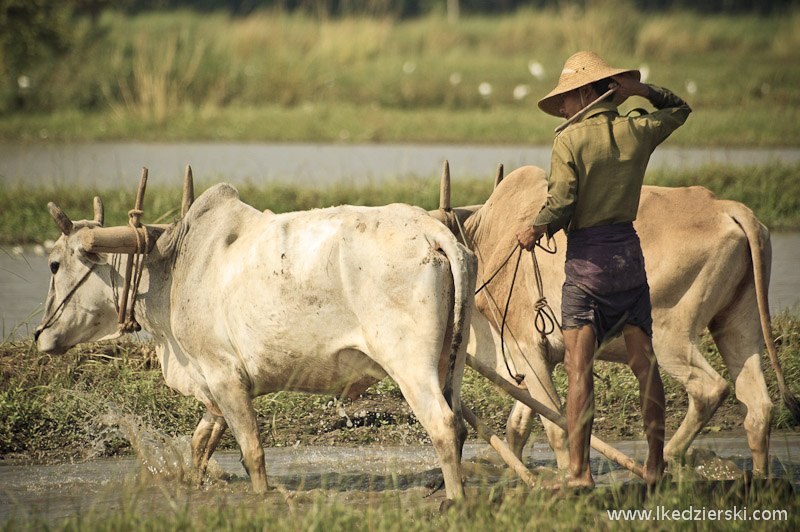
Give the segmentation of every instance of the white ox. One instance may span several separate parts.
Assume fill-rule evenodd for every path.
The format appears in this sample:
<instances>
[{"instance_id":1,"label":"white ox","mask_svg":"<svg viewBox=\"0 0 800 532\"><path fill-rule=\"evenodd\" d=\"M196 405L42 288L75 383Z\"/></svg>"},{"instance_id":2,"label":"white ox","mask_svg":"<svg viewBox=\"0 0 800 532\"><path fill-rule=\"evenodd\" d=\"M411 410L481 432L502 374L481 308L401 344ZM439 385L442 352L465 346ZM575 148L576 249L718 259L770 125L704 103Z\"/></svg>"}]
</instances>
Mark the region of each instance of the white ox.
<instances>
[{"instance_id":1,"label":"white ox","mask_svg":"<svg viewBox=\"0 0 800 532\"><path fill-rule=\"evenodd\" d=\"M687 415L664 449L667 456L680 459L729 392L726 382L703 357L700 342L702 332L708 327L734 383L736 397L748 408L744 422L755 472L767 473L771 404L761 367L761 354L765 340L784 400L797 420L800 415L797 401L785 385L771 335L767 298L771 257L769 233L748 208L737 202L720 200L704 187L674 188L644 186L636 226L642 245L651 293L655 351L660 367L683 385L689 398ZM546 173L538 167L523 167L510 174L499 184L485 205L453 209L463 223L467 244L479 255L479 285L500 268L517 244L515 232L535 217L547 195ZM556 363L563 361L564 343L558 328L543 345L534 326L535 304L539 297L532 259L526 254L520 264L505 326L506 353L511 353L512 369L526 376L527 389L534 398L558 412L561 405L550 375ZM469 352L512 382L500 350L499 332L515 266L513 258L476 298ZM547 301L560 321L561 287L564 281L565 239L563 232L556 234L557 255L537 251ZM533 411L517 402L507 422L507 440L518 457L530 433ZM568 465L567 437L559 427L542 418L560 467ZM625 343L619 338L597 354L600 360L625 362ZM447 226L459 235L452 215ZM489 303L489 292L496 303Z\"/></svg>"},{"instance_id":2,"label":"white ox","mask_svg":"<svg viewBox=\"0 0 800 532\"><path fill-rule=\"evenodd\" d=\"M154 338L167 385L204 403L209 411L198 426L192 441L194 465L202 470L226 426L230 426L242 452L242 459L256 492L268 489L264 458L252 398L280 390L356 395L388 374L399 386L409 404L432 439L444 476L447 498L463 497L459 460L466 433L461 411L460 394L477 266L474 255L458 243L454 235L420 209L401 204L375 208L347 206L279 215L262 213L241 202L235 188L218 184L199 197L185 216L160 236L146 259L134 315ZM76 344L113 335L117 328L114 286L121 286L123 280L110 255L87 252L83 244L89 231L102 231L102 214L93 221L70 222L59 209L54 215L63 232L49 258L53 274L44 318L36 334L40 351L60 354Z\"/></svg>"}]
</instances>

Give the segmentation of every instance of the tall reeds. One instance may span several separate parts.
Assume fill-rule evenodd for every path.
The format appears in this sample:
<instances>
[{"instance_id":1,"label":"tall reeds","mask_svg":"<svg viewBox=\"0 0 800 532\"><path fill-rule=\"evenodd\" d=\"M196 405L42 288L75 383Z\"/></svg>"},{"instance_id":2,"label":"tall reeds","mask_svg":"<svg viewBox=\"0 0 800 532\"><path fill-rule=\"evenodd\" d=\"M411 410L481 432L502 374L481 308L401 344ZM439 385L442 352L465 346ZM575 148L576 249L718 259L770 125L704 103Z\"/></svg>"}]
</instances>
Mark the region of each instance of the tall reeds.
<instances>
[{"instance_id":1,"label":"tall reeds","mask_svg":"<svg viewBox=\"0 0 800 532\"><path fill-rule=\"evenodd\" d=\"M132 49L133 58L131 76L117 78L121 101L112 98L109 103L117 114L129 113L145 120L153 120L161 125L169 116L189 99L189 92L204 55L205 43L201 41L191 43L191 49L187 50L186 38L179 32L174 32L156 39L154 35L147 33L137 36Z\"/></svg>"},{"instance_id":2,"label":"tall reeds","mask_svg":"<svg viewBox=\"0 0 800 532\"><path fill-rule=\"evenodd\" d=\"M636 10L628 0L611 0L579 7L566 2L560 9L526 9L504 16L462 16L452 25L442 13L405 21L387 16L320 18L276 11L258 11L243 17L182 11L145 13L133 16L107 11L93 28L85 21L77 22L76 41L70 53L30 71L24 120L10 114L0 125L0 135L12 138L46 129L60 137L141 137L146 130L154 138L215 138L219 135L206 125L222 123L223 138L286 140L340 140L343 129L352 133L345 140L384 140L509 142L550 141L554 125L531 123L548 119L539 115L534 102L555 85L565 58L579 49L596 50L611 64L645 69L651 82L666 86L687 98L699 117L692 142L727 144L790 144L798 141L800 112L800 70L790 67L798 61L800 15L702 15L681 11L653 14ZM80 125L110 111L116 123L102 125L103 131L88 135ZM54 123L75 110L85 118L56 134ZM283 124L269 126L265 113L282 115ZM530 125L520 125L521 113L531 112ZM348 124L325 122L329 116L343 117ZM49 128L33 126L32 118L51 123ZM675 137L679 142L689 134L681 130ZM416 127L427 120L432 127Z\"/></svg>"}]
</instances>

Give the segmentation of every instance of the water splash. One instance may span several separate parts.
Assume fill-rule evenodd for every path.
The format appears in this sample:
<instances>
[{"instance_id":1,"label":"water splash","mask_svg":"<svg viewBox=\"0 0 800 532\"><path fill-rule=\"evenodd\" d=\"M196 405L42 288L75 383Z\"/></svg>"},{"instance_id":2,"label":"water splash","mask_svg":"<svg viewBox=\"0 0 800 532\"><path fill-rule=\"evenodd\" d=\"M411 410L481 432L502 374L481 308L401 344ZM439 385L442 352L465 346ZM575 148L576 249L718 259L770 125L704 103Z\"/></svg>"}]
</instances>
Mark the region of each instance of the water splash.
<instances>
[{"instance_id":1,"label":"water splash","mask_svg":"<svg viewBox=\"0 0 800 532\"><path fill-rule=\"evenodd\" d=\"M693 469L698 478L708 480L734 480L743 476L743 471L731 460L719 457L713 450L691 447L686 454L686 466Z\"/></svg>"},{"instance_id":2,"label":"water splash","mask_svg":"<svg viewBox=\"0 0 800 532\"><path fill-rule=\"evenodd\" d=\"M89 459L104 454L108 445L114 438L121 438L128 441L145 469L154 477L167 481L175 481L182 484L197 484L198 480L193 469L191 445L189 436L170 436L148 425L140 416L124 412L115 403L106 403L106 412L98 421L99 431L92 444ZM203 480L203 484L213 484L227 479L227 475L215 460L211 457Z\"/></svg>"}]
</instances>

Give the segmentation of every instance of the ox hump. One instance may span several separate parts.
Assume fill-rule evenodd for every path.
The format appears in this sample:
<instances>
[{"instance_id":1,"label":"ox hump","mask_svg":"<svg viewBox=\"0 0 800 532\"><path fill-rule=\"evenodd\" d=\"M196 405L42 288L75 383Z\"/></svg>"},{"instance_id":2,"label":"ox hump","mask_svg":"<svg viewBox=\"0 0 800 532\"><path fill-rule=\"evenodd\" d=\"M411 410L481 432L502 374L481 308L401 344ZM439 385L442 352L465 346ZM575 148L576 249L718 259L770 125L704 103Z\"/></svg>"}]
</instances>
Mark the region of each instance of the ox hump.
<instances>
[{"instance_id":1,"label":"ox hump","mask_svg":"<svg viewBox=\"0 0 800 532\"><path fill-rule=\"evenodd\" d=\"M234 186L226 183L221 183L211 187L195 200L188 212L186 218L188 222L203 216L209 211L216 209L230 202L237 202L240 200L238 191Z\"/></svg>"}]
</instances>

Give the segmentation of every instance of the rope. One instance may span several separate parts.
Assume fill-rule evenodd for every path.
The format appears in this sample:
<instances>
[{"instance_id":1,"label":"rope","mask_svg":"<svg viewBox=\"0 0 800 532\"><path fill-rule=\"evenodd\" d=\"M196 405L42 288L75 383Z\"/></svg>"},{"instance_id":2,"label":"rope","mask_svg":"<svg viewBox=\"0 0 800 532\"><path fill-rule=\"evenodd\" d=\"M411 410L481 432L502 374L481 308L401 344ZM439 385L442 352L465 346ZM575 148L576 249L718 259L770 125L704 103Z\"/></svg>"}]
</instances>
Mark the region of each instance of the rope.
<instances>
[{"instance_id":1,"label":"rope","mask_svg":"<svg viewBox=\"0 0 800 532\"><path fill-rule=\"evenodd\" d=\"M515 381L517 385L521 385L525 378L525 374L513 373L509 365L505 350L504 334L507 315L516 278L518 271L523 249L518 243L514 249L519 251L507 299L504 311L500 334L501 342L501 350L504 363L509 374ZM506 264L504 263L500 268L501 268Z\"/></svg>"},{"instance_id":2,"label":"rope","mask_svg":"<svg viewBox=\"0 0 800 532\"><path fill-rule=\"evenodd\" d=\"M509 362L505 352L505 340L506 318L522 252L522 248L517 244L491 277L476 290L476 295L483 290L496 324L500 326L501 334L501 351L505 365L509 375L520 386L526 377L511 370ZM541 343L545 346L547 360L549 357L549 344L545 338L554 331L556 325L561 328L555 315L543 294L543 282L534 247L532 251L533 263L539 297L534 306L536 313L534 320L534 326L541 336ZM506 265L511 258L519 248L519 253L506 304L501 323L497 323L497 318L491 304L500 309L488 289L484 290ZM463 242L469 245L462 225L458 217L453 215ZM546 247L537 242L535 246L550 254L557 254L557 248L553 240L553 248ZM511 330L508 330L520 354L527 361L527 357ZM481 263L485 263L480 249L472 243L469 247L478 254ZM546 390L540 378L534 371L535 376L544 390ZM560 402L556 398L552 398L555 403Z\"/></svg>"},{"instance_id":3,"label":"rope","mask_svg":"<svg viewBox=\"0 0 800 532\"><path fill-rule=\"evenodd\" d=\"M511 288L500 325L501 333L501 351L504 363L509 374L514 381L520 386L524 380L525 376L519 373L512 372L505 350L505 341L504 336L506 319L510 301L511 293L513 289L514 280L512 280ZM512 250L510 254L490 277L481 287L476 290L475 295L483 291L509 261L519 247L520 253L518 257L515 269L514 278L515 280L521 254L521 247L517 244ZM463 243L467 245L467 239L462 225L457 215L453 215L461 236ZM484 294L488 302L493 303L496 307L497 304L487 289ZM485 263L479 248L473 245L469 247L475 249L481 262ZM516 339L512 334L515 342L520 353L523 352ZM489 306L497 325L497 318L494 313L490 304Z\"/></svg>"},{"instance_id":4,"label":"rope","mask_svg":"<svg viewBox=\"0 0 800 532\"><path fill-rule=\"evenodd\" d=\"M43 331L51 326L57 317L58 313L62 311L68 300L76 291L79 287L93 271L96 265L94 262L78 281L67 293L62 299L60 303L58 304L50 315L37 330L39 334Z\"/></svg>"},{"instance_id":5,"label":"rope","mask_svg":"<svg viewBox=\"0 0 800 532\"><path fill-rule=\"evenodd\" d=\"M122 294L122 298L129 303L127 306L127 316L123 318L119 326L120 333L129 333L141 330L140 324L136 321L134 312L135 302L144 268L144 263L149 247L149 236L146 229L142 232L139 231L141 225L138 220L145 213L141 210L133 209L128 212L129 220L129 225L134 233L137 241L137 249L134 255L132 265L133 269L130 295L127 293ZM115 300L115 305L119 311L119 306Z\"/></svg>"},{"instance_id":6,"label":"rope","mask_svg":"<svg viewBox=\"0 0 800 532\"><path fill-rule=\"evenodd\" d=\"M503 268L508 262L519 247L519 244L517 244L510 253L507 257L498 268L487 281L483 283L483 285L476 290L475 295L482 291L500 272Z\"/></svg>"},{"instance_id":7,"label":"rope","mask_svg":"<svg viewBox=\"0 0 800 532\"><path fill-rule=\"evenodd\" d=\"M540 343L547 344L546 337L555 331L556 326L561 329L556 316L546 299L544 295L542 275L536 255L535 248L531 251L534 273L539 297L534 305L535 314L534 321L534 326L541 336ZM554 254L557 250L552 251L536 243L539 247L549 253Z\"/></svg>"}]
</instances>

